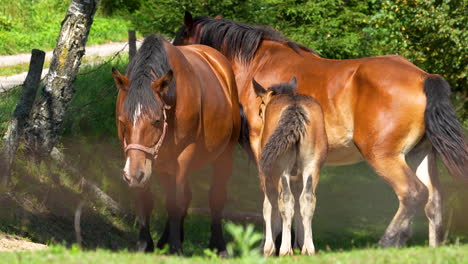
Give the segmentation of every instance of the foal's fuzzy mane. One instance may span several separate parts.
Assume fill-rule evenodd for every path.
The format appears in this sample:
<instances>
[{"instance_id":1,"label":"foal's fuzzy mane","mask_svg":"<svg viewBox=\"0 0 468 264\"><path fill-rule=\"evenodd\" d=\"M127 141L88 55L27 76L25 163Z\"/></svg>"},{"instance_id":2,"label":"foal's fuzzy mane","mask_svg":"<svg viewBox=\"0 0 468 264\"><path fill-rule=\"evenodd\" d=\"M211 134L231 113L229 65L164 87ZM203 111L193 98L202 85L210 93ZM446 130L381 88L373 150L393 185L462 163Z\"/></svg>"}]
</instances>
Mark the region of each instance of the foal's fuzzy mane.
<instances>
[{"instance_id":1,"label":"foal's fuzzy mane","mask_svg":"<svg viewBox=\"0 0 468 264\"><path fill-rule=\"evenodd\" d=\"M130 85L127 96L124 102L124 110L127 114L131 122L135 122L133 121L135 111L140 107L139 111L143 114L151 116L157 114L161 114L160 111L161 107L154 94L151 84L155 79L153 72L157 77L161 77L171 69L170 64L169 66L167 55L164 45L164 40L162 36L156 34L152 34L146 38L127 68L127 75L130 81ZM175 97L175 81L171 81L167 94L170 101Z\"/></svg>"},{"instance_id":2,"label":"foal's fuzzy mane","mask_svg":"<svg viewBox=\"0 0 468 264\"><path fill-rule=\"evenodd\" d=\"M200 16L193 19L193 28L200 30L200 36L199 43L210 46L218 50L230 59L238 58L242 62L247 63L251 61L255 54L259 46L263 40L268 40L286 44L299 54L303 51L318 54L309 48L295 42L283 36L281 33L270 27L245 24L225 19L217 19ZM182 38L184 26L177 35L176 39Z\"/></svg>"}]
</instances>

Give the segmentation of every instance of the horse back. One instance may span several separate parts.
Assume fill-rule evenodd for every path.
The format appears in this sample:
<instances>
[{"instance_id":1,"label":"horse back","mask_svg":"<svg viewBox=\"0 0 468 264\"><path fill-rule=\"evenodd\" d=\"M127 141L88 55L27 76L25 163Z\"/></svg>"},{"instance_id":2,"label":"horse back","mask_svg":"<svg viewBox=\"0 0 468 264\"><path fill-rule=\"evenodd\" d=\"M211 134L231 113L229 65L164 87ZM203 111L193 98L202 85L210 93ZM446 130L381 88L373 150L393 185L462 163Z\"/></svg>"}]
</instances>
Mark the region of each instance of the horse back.
<instances>
[{"instance_id":1,"label":"horse back","mask_svg":"<svg viewBox=\"0 0 468 264\"><path fill-rule=\"evenodd\" d=\"M368 135L369 130L379 130L389 122L384 113L393 113L393 123L403 131L405 127L413 127L414 131L411 142L416 142L424 130L423 123L426 97L423 88L423 81L429 75L401 56L395 55L343 60L324 59L308 53L299 54L281 44L264 41L257 53L250 69L256 69L252 74L254 78L266 86L276 83L288 81L294 74L298 81L298 93L309 95L315 98L320 104L323 110L330 150L328 164L348 164L363 160L353 143L355 136ZM247 96L240 101L249 101ZM408 113L413 113L412 118L408 118ZM384 118L375 120L379 115Z\"/></svg>"}]
</instances>

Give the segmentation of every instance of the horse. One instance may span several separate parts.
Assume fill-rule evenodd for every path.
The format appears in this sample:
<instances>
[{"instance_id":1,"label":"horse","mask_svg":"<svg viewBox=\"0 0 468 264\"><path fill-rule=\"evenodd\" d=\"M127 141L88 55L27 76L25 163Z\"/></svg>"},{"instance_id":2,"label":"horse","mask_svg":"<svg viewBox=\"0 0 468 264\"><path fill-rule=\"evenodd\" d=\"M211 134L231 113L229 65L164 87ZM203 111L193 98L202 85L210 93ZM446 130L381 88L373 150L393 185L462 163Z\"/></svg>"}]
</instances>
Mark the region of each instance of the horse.
<instances>
[{"instance_id":1,"label":"horse","mask_svg":"<svg viewBox=\"0 0 468 264\"><path fill-rule=\"evenodd\" d=\"M310 96L297 94L297 81L294 76L290 82L277 84L265 89L253 79L253 87L256 95L261 98L262 102L258 111L259 115L262 120L261 137L261 149L258 169L262 188L265 195L263 207L263 213L265 224L265 240L263 252L266 257L275 254L276 249L274 239L282 231L279 255L281 256L293 254L291 243L291 228L293 217L296 231L295 244L299 246L303 255L311 255L315 253L312 235L312 220L316 203L315 191L319 180L319 171L326 158L328 146L322 109L317 101Z\"/></svg>"},{"instance_id":2,"label":"horse","mask_svg":"<svg viewBox=\"0 0 468 264\"><path fill-rule=\"evenodd\" d=\"M259 157L262 121L257 112L261 101L250 87L252 77L267 87L273 84L287 81L289 76L296 75L298 83L298 93L312 96L319 102L323 110L329 147L326 165L343 165L366 161L385 182L394 190L399 202L398 210L379 241L381 247L402 247L411 233L411 222L417 209L425 203L424 210L429 222L429 246L434 247L441 243L443 237L441 188L436 168L436 155L440 156L451 175L463 182L468 181L468 148L463 129L457 119L450 101L450 84L439 75L426 73L404 58L396 55L340 60L322 58L314 51L283 36L277 31L269 27L249 25L221 18L195 17L186 11L183 24L173 41L174 45L204 44L215 48L225 55L232 65L236 79L244 122L241 130L240 143L253 154L257 162Z\"/></svg>"},{"instance_id":3,"label":"horse","mask_svg":"<svg viewBox=\"0 0 468 264\"><path fill-rule=\"evenodd\" d=\"M233 151L237 143L240 131L240 117L237 91L233 72L227 59L213 48L201 45L182 47L175 47L158 35L153 34L145 38L143 44L129 64L125 76L113 68L112 74L119 91L116 106L116 120L119 139L123 147L126 161L122 177L136 193L136 207L139 220L139 236L137 247L139 251L151 252L155 249L150 233L150 217L153 207L153 197L150 178L153 170L166 193L166 205L168 219L163 233L156 247L161 248L169 243L171 253L182 253L182 244L184 237L183 224L191 198L191 191L187 181L187 173L212 164L213 174L209 198L212 220L209 247L223 255L226 249L222 231L222 212L226 196L226 185L232 173L233 161Z\"/></svg>"}]
</instances>

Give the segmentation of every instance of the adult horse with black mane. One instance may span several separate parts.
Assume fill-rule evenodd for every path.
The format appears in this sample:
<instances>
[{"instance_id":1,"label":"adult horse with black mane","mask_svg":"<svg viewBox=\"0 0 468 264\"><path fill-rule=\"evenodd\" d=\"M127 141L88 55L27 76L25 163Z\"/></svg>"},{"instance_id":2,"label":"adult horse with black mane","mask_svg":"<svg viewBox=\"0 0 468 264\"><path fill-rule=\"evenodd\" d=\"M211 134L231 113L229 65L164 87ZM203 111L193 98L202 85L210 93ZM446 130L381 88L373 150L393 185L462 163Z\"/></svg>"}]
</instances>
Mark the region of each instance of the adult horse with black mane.
<instances>
[{"instance_id":1,"label":"adult horse with black mane","mask_svg":"<svg viewBox=\"0 0 468 264\"><path fill-rule=\"evenodd\" d=\"M150 233L150 217L153 206L153 196L150 185L152 170L156 171L156 175L166 194L166 207L168 214L168 221L158 244L160 248L168 243L172 252L182 252L183 224L191 198L191 192L187 180L187 172L212 164L214 172L209 198L212 217L210 247L222 254L226 249L222 232L221 219L226 193L226 184L232 172L234 147L237 143L240 131L240 117L237 91L234 76L230 65L224 56L214 49L203 45L196 45L184 47L175 47L158 35L150 35L145 40L124 75L113 69L113 76L119 90L116 107L116 118L119 138L123 146L126 158L123 178L136 192L136 204L140 225L138 247L139 251L152 251L154 246Z\"/></svg>"},{"instance_id":2,"label":"adult horse with black mane","mask_svg":"<svg viewBox=\"0 0 468 264\"><path fill-rule=\"evenodd\" d=\"M411 223L417 208L425 203L425 212L429 222L429 246L438 246L442 240L442 199L435 158L438 153L451 174L468 181L468 149L463 130L450 103L450 86L441 76L426 73L402 57L395 55L344 60L323 59L311 50L282 36L279 32L267 27L249 25L220 18L193 17L187 12L182 26L173 43L179 45L200 43L214 47L226 56L233 66L240 99L248 126L248 130L243 126L241 137L244 147L251 147L254 156L258 161L260 146L261 119L258 114L258 107L261 102L251 87L252 77L267 88L275 83L286 82L293 74L298 78L298 93L313 96L320 104L324 113L329 149L326 165L352 164L364 160L393 188L399 201L399 209L379 241L382 246L402 246L410 235Z\"/></svg>"}]
</instances>

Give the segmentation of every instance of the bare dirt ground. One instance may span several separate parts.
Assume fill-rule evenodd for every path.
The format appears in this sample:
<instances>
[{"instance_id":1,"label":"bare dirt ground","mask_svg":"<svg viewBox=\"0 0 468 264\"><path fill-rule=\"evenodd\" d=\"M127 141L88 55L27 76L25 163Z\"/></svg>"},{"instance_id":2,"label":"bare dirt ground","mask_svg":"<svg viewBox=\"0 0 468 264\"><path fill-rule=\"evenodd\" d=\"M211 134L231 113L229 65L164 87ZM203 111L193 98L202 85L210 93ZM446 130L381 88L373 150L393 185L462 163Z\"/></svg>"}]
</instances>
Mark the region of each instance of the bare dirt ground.
<instances>
[{"instance_id":1,"label":"bare dirt ground","mask_svg":"<svg viewBox=\"0 0 468 264\"><path fill-rule=\"evenodd\" d=\"M9 235L1 233L0 234L0 251L15 251L36 250L47 249L48 247L47 245L31 242L19 237Z\"/></svg>"}]
</instances>

